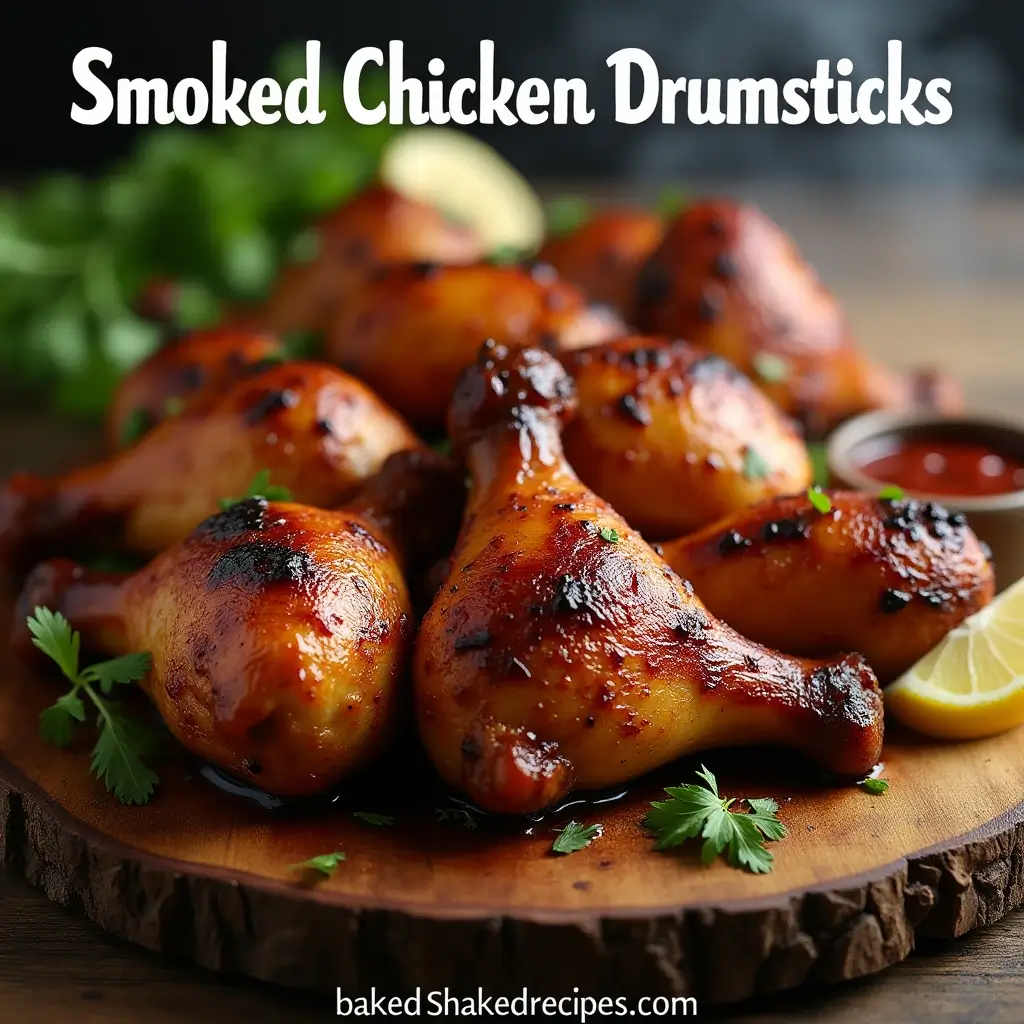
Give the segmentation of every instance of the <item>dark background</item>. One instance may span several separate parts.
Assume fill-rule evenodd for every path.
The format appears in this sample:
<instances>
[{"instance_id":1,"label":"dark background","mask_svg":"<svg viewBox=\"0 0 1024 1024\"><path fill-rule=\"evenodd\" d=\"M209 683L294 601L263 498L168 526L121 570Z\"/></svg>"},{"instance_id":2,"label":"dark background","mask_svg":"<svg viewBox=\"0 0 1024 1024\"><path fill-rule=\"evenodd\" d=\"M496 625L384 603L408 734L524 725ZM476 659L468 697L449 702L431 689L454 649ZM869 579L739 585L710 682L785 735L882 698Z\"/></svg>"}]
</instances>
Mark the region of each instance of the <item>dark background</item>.
<instances>
[{"instance_id":1,"label":"dark background","mask_svg":"<svg viewBox=\"0 0 1024 1024\"><path fill-rule=\"evenodd\" d=\"M319 0L84 4L65 8L28 0L7 13L1 52L5 135L0 168L6 175L46 168L95 169L128 149L135 128L110 124L80 127L69 119L70 104L84 97L70 75L73 55L85 45L104 45L115 54L110 77L209 78L210 41L227 39L232 73L251 81L265 73L281 43L317 38L338 68L357 47L402 38L406 44L406 74L426 77L426 60L437 55L447 61L446 79L476 74L479 39L496 40L498 73L514 78L584 76L598 117L591 125L491 127L477 130L529 175L550 178L630 176L641 181L681 176L805 180L903 181L957 185L1024 180L1024 3L1019 0L532 0L457 2ZM616 125L612 118L612 71L604 65L608 55L624 45L642 46L657 60L662 77L810 76L818 58L851 57L855 79L884 73L886 40L903 39L905 75L951 78L954 118L944 126L766 126Z\"/></svg>"}]
</instances>

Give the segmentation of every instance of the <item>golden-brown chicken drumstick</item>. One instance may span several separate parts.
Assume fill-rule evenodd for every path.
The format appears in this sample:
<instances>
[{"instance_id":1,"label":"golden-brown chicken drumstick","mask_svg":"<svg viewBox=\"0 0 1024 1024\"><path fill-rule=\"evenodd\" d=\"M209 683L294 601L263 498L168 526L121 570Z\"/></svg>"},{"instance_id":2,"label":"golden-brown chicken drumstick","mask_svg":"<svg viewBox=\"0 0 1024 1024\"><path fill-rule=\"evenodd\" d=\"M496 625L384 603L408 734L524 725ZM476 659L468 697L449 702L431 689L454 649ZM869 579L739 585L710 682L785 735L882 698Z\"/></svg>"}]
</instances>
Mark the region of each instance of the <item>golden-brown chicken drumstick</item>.
<instances>
[{"instance_id":1,"label":"golden-brown chicken drumstick","mask_svg":"<svg viewBox=\"0 0 1024 1024\"><path fill-rule=\"evenodd\" d=\"M220 395L234 382L284 360L286 353L280 341L271 334L246 328L227 326L193 332L170 341L123 377L116 390L107 413L106 428L109 446L114 449L133 443L156 424L169 417L197 407Z\"/></svg>"},{"instance_id":2,"label":"golden-brown chicken drumstick","mask_svg":"<svg viewBox=\"0 0 1024 1024\"><path fill-rule=\"evenodd\" d=\"M143 555L155 554L182 538L218 507L219 500L244 494L256 474L268 469L272 483L289 489L296 500L325 507L337 505L378 469L389 454L422 444L404 421L362 383L326 363L290 363L273 367L237 383L216 402L164 421L131 447L96 464L47 479L27 473L15 474L0 490L0 562L29 564L44 555L114 550Z\"/></svg>"},{"instance_id":3,"label":"golden-brown chicken drumstick","mask_svg":"<svg viewBox=\"0 0 1024 1024\"><path fill-rule=\"evenodd\" d=\"M459 372L472 361L481 343L489 337L512 346L539 345L560 351L589 345L621 333L621 325L610 314L591 308L579 290L560 280L551 268L541 264L531 268L485 265L446 268L435 264L392 268L347 301L334 319L327 336L327 356L368 383L417 427L430 431L443 427L446 409Z\"/></svg>"},{"instance_id":4,"label":"golden-brown chicken drumstick","mask_svg":"<svg viewBox=\"0 0 1024 1024\"><path fill-rule=\"evenodd\" d=\"M665 223L660 216L645 210L622 208L600 211L570 232L550 237L539 251L538 258L554 267L562 277L576 285L593 301L607 304L624 316L631 311L637 276L640 269L661 241L665 231Z\"/></svg>"},{"instance_id":5,"label":"golden-brown chicken drumstick","mask_svg":"<svg viewBox=\"0 0 1024 1024\"><path fill-rule=\"evenodd\" d=\"M458 222L432 206L404 196L384 185L369 187L323 218L314 228L317 250L310 261L286 266L264 306L247 314L253 321L275 331L323 330L343 301L363 284L367 277L382 266L404 262L471 263L486 255L481 241L470 227Z\"/></svg>"},{"instance_id":6,"label":"golden-brown chicken drumstick","mask_svg":"<svg viewBox=\"0 0 1024 1024\"><path fill-rule=\"evenodd\" d=\"M813 477L809 456L797 429L753 384L726 361L680 341L632 336L564 355L561 360L575 380L580 409L563 434L564 451L579 477L649 539L678 536L761 500L806 489Z\"/></svg>"},{"instance_id":7,"label":"golden-brown chicken drumstick","mask_svg":"<svg viewBox=\"0 0 1024 1024\"><path fill-rule=\"evenodd\" d=\"M994 589L993 571L986 552L960 513L952 513L933 503L883 499L867 493L829 491L829 510L821 513L805 494L765 502L720 521L695 534L662 545L664 559L689 581L709 609L743 634L769 646L798 655L824 656L851 649L863 654L882 682L892 681L931 649L956 625L991 601Z\"/></svg>"},{"instance_id":8,"label":"golden-brown chicken drumstick","mask_svg":"<svg viewBox=\"0 0 1024 1024\"><path fill-rule=\"evenodd\" d=\"M784 411L800 419L811 434L820 434L854 414L880 407L929 403L948 409L959 407L960 395L951 382L935 374L899 375L872 362L857 348L842 310L787 235L757 208L716 200L694 204L680 214L638 276L632 322L647 332L683 337L728 359L741 370L752 375Z\"/></svg>"},{"instance_id":9,"label":"golden-brown chicken drumstick","mask_svg":"<svg viewBox=\"0 0 1024 1024\"><path fill-rule=\"evenodd\" d=\"M428 463L392 465L361 502L370 512L328 511L250 498L206 520L188 537L133 574L95 573L62 559L40 564L28 577L18 607L15 640L26 649L25 617L39 604L63 613L81 634L83 646L96 653L151 652L153 670L141 684L174 735L194 754L273 794L304 797L325 791L378 754L392 737L403 699L402 683L413 632L412 611L403 574L401 525L434 519L436 469Z\"/></svg>"},{"instance_id":10,"label":"golden-brown chicken drumstick","mask_svg":"<svg viewBox=\"0 0 1024 1024\"><path fill-rule=\"evenodd\" d=\"M531 812L547 806L572 789L606 786L630 779L685 754L722 745L769 743L794 747L835 773L864 773L878 760L882 734L882 704L874 675L857 654L825 662L795 659L753 643L712 617L691 590L613 509L582 484L562 456L559 425L572 414L573 383L553 356L536 349L513 352L491 344L462 378L454 397L449 424L452 438L466 453L473 484L450 575L421 624L414 656L414 688L420 737L441 775L485 808L500 812Z\"/></svg>"}]
</instances>

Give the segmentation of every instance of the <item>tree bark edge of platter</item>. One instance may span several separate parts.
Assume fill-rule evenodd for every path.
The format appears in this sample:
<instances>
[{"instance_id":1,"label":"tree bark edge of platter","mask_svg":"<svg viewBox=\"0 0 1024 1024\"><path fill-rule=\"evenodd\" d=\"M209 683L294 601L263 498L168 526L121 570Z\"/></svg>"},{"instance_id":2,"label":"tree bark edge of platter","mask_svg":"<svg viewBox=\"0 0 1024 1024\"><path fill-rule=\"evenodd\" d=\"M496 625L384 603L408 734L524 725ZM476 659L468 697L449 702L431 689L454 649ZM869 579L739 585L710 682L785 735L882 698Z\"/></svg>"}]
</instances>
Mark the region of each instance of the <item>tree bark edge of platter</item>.
<instances>
[{"instance_id":1,"label":"tree bark edge of platter","mask_svg":"<svg viewBox=\"0 0 1024 1024\"><path fill-rule=\"evenodd\" d=\"M81 830L50 799L0 775L0 862L58 903L84 914L112 934L163 954L190 959L207 968L300 988L365 993L373 986L389 995L448 988L455 994L474 994L479 985L488 994L568 995L576 985L582 995L691 995L706 1003L729 1002L805 984L831 983L873 973L908 956L916 934L951 938L995 921L1024 901L1024 823L1011 816L991 833L893 864L877 877L836 882L823 889L789 894L761 907L747 905L670 909L638 918L589 916L566 921L491 916L427 917L392 909L366 909L318 901L302 886L270 889L254 880L204 876L201 865L187 867Z\"/></svg>"}]
</instances>

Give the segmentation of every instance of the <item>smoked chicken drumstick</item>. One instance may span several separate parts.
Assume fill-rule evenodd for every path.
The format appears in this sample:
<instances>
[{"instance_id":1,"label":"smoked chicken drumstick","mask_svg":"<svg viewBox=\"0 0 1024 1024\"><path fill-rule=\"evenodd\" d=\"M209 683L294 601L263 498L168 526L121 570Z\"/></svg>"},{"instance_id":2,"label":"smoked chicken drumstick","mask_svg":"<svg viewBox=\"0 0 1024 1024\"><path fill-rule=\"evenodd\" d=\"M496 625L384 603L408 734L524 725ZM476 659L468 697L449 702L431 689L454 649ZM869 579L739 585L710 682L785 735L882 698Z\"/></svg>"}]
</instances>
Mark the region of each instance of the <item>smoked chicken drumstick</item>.
<instances>
[{"instance_id":1,"label":"smoked chicken drumstick","mask_svg":"<svg viewBox=\"0 0 1024 1024\"><path fill-rule=\"evenodd\" d=\"M410 262L471 263L486 255L481 241L472 229L432 206L404 196L387 186L375 185L364 190L321 219L312 230L315 252L308 261L293 263L285 267L266 302L258 309L240 312L242 318L276 332L303 331L323 332L338 309L375 271L390 264Z\"/></svg>"},{"instance_id":2,"label":"smoked chicken drumstick","mask_svg":"<svg viewBox=\"0 0 1024 1024\"><path fill-rule=\"evenodd\" d=\"M573 383L554 357L539 349L515 350L489 342L458 383L449 418L450 435L466 457L472 486L450 573L421 624L412 665L419 734L441 776L488 810L511 813L537 811L573 789L614 785L695 751L726 745L762 743L793 747L833 773L854 776L868 771L879 758L883 727L881 698L874 675L858 654L817 662L782 655L745 638L711 616L694 593L615 511L580 482L563 456L559 433L575 407Z\"/></svg>"},{"instance_id":3,"label":"smoked chicken drumstick","mask_svg":"<svg viewBox=\"0 0 1024 1024\"><path fill-rule=\"evenodd\" d=\"M442 429L451 393L462 369L472 361L483 340L491 336L510 346L539 345L561 351L596 343L621 333L621 324L608 314L592 309L578 289L560 280L551 268L540 264L531 268L484 265L452 268L426 264L392 269L382 274L351 299L335 316L327 335L327 357L365 381L418 428L425 430Z\"/></svg>"},{"instance_id":4,"label":"smoked chicken drumstick","mask_svg":"<svg viewBox=\"0 0 1024 1024\"><path fill-rule=\"evenodd\" d=\"M568 233L550 236L538 253L538 259L554 267L563 278L579 287L592 301L606 304L625 317L631 310L637 275L641 268L660 242L665 232L665 223L661 217L648 211L622 208L599 211Z\"/></svg>"},{"instance_id":5,"label":"smoked chicken drumstick","mask_svg":"<svg viewBox=\"0 0 1024 1024\"><path fill-rule=\"evenodd\" d=\"M406 423L363 384L326 363L292 363L275 366L233 385L217 401L161 422L133 446L98 463L47 479L27 473L16 474L0 488L0 561L28 564L45 555L114 550L149 556L184 538L198 523L218 509L219 500L245 494L254 476L266 469L273 484L289 489L296 500L326 507L336 506L377 470L390 453L422 445Z\"/></svg>"},{"instance_id":6,"label":"smoked chicken drumstick","mask_svg":"<svg viewBox=\"0 0 1024 1024\"><path fill-rule=\"evenodd\" d=\"M575 380L579 410L562 435L566 455L579 477L648 539L678 536L761 500L806 489L812 480L812 466L804 443L794 424L755 386L725 360L680 341L634 336L565 354L561 360Z\"/></svg>"},{"instance_id":7,"label":"smoked chicken drumstick","mask_svg":"<svg viewBox=\"0 0 1024 1024\"><path fill-rule=\"evenodd\" d=\"M192 753L272 794L305 797L327 790L378 755L393 736L404 701L404 677L413 631L413 614L402 570L425 534L417 529L427 522L444 534L448 506L437 503L450 471L431 460L428 453L406 452L394 455L348 510L334 511L250 498L218 513L134 574L97 573L63 559L40 563L27 578L18 606L14 637L22 652L31 651L24 618L40 605L62 613L81 634L83 647L94 653L151 652L153 669L140 684L176 738Z\"/></svg>"},{"instance_id":8,"label":"smoked chicken drumstick","mask_svg":"<svg viewBox=\"0 0 1024 1024\"><path fill-rule=\"evenodd\" d=\"M891 372L871 361L858 349L842 310L784 232L758 209L716 199L692 204L679 215L638 276L631 322L645 332L681 337L722 356L753 377L784 411L800 420L812 435L821 435L846 418L879 407L922 404L952 410L960 407L960 394L949 380L928 372L907 375Z\"/></svg>"},{"instance_id":9,"label":"smoked chicken drumstick","mask_svg":"<svg viewBox=\"0 0 1024 1024\"><path fill-rule=\"evenodd\" d=\"M169 341L121 379L107 412L106 431L110 448L115 450L132 444L156 424L170 417L195 408L219 396L236 381L255 374L285 360L286 354L281 342L271 334L246 328L225 326L191 333Z\"/></svg>"},{"instance_id":10,"label":"smoked chicken drumstick","mask_svg":"<svg viewBox=\"0 0 1024 1024\"><path fill-rule=\"evenodd\" d=\"M990 602L994 591L993 569L985 550L960 513L950 512L935 503L881 498L864 492L827 492L828 511L819 511L806 494L766 501L724 519L695 534L661 545L663 557L675 571L688 580L709 609L744 635L772 647L797 655L824 656L851 649L862 653L881 681L890 682L920 659L960 622Z\"/></svg>"}]
</instances>

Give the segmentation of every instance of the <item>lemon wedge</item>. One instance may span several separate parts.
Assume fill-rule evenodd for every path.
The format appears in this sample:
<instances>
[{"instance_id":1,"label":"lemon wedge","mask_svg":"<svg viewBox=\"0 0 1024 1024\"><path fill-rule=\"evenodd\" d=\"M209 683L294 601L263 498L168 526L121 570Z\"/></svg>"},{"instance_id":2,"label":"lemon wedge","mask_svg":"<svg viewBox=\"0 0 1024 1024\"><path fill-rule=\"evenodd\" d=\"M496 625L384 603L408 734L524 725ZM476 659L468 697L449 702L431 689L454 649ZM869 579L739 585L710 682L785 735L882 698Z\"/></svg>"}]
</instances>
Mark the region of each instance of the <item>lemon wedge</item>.
<instances>
[{"instance_id":1,"label":"lemon wedge","mask_svg":"<svg viewBox=\"0 0 1024 1024\"><path fill-rule=\"evenodd\" d=\"M438 128L421 128L404 131L389 142L381 156L380 180L404 195L433 205L459 218L474 228L489 248L532 251L540 245L545 231L545 216L541 202L528 182L488 144L455 130Z\"/></svg>"},{"instance_id":2,"label":"lemon wedge","mask_svg":"<svg viewBox=\"0 0 1024 1024\"><path fill-rule=\"evenodd\" d=\"M995 600L952 630L940 644L884 691L886 708L896 720L924 735L948 739L969 739L998 734L1024 722L1024 580L1018 581Z\"/></svg>"}]
</instances>

